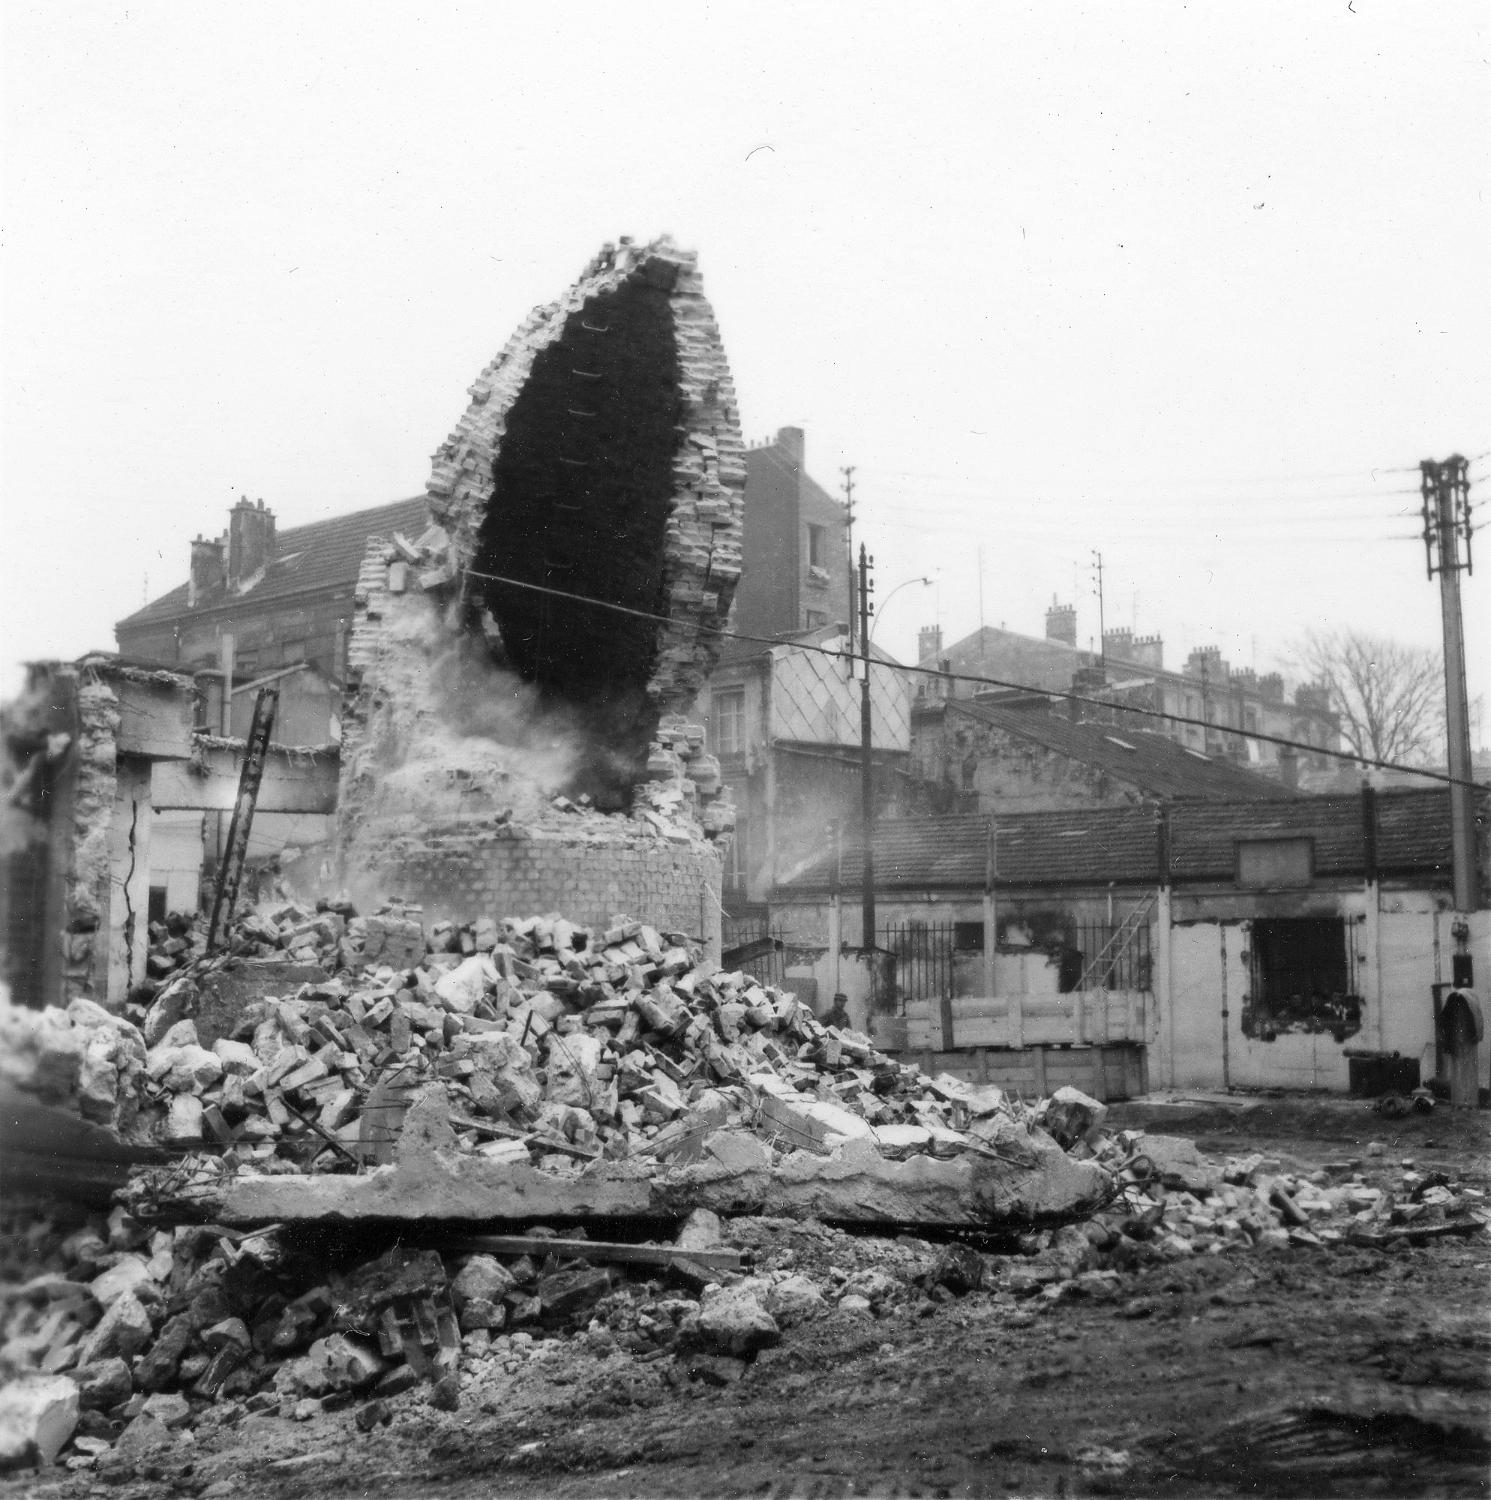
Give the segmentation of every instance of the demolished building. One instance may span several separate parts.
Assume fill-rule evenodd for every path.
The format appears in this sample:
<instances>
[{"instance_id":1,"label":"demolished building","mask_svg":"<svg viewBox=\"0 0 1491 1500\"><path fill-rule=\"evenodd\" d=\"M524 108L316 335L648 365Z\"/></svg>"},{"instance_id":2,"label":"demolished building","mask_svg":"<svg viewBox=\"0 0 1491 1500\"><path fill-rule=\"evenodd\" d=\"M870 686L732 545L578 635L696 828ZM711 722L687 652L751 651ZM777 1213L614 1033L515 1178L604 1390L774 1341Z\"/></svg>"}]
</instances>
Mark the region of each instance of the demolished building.
<instances>
[{"instance_id":1,"label":"demolished building","mask_svg":"<svg viewBox=\"0 0 1491 1500\"><path fill-rule=\"evenodd\" d=\"M717 764L703 754L703 730L679 719L713 664L739 576L744 459L733 387L694 257L666 241L606 248L560 301L535 311L470 388L471 403L436 456L428 485L431 527L421 537L368 548L350 642L338 842L348 887L358 896L397 894L462 918L496 910L557 909L594 924L626 909L703 937L718 931L720 872L715 838L729 829ZM557 782L570 804L556 811L549 797ZM639 814L612 821L587 810Z\"/></svg>"},{"instance_id":2,"label":"demolished building","mask_svg":"<svg viewBox=\"0 0 1491 1500\"><path fill-rule=\"evenodd\" d=\"M667 241L606 247L560 300L534 311L470 388L470 404L435 456L425 507L391 509L387 535L370 539L358 579L339 746L276 747L257 815L338 813L335 867L313 866L317 892L339 877L366 906L392 893L460 918L500 911L561 909L593 925L631 911L719 946L720 841L734 820L702 728L682 719L715 658L739 577L744 451L729 371L694 256ZM237 764L230 712L198 701L205 678L103 656L37 666L6 731L16 814L6 819L6 969L14 993L28 1004L65 1003L79 994L117 1007L146 976L145 924L197 892L150 866L149 827L175 812L224 814L234 803ZM218 583L247 588L274 518L246 501L235 512Z\"/></svg>"}]
</instances>

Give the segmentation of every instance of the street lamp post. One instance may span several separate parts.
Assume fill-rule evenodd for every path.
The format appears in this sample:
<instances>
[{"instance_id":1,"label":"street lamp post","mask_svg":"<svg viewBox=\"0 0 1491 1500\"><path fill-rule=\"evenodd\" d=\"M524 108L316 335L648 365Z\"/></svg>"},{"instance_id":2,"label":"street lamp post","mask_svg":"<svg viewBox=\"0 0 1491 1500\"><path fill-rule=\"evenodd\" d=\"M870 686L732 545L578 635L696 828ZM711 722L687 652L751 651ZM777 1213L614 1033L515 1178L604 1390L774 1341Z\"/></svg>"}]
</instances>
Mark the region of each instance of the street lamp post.
<instances>
[{"instance_id":1,"label":"street lamp post","mask_svg":"<svg viewBox=\"0 0 1491 1500\"><path fill-rule=\"evenodd\" d=\"M867 952L876 949L876 906L873 844L874 824L874 804L872 774L871 630L869 596L873 587L869 575L873 562L861 543L859 562L860 639L862 654L861 701L861 774L863 845L862 868L862 947ZM931 585L932 579L923 577L904 581L891 590L884 602L886 607L900 590L913 584Z\"/></svg>"}]
</instances>

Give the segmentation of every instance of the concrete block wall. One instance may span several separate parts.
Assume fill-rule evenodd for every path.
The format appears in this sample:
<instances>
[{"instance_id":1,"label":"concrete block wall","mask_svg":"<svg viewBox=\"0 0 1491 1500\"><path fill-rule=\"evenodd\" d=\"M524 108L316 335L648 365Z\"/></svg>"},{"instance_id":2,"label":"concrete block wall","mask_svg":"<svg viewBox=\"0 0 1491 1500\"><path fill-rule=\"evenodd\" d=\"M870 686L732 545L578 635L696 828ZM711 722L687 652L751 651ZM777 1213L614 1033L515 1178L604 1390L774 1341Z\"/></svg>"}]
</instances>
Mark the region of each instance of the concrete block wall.
<instances>
[{"instance_id":1,"label":"concrete block wall","mask_svg":"<svg viewBox=\"0 0 1491 1500\"><path fill-rule=\"evenodd\" d=\"M556 912L584 926L605 927L619 916L635 917L660 929L688 933L718 957L720 938L721 858L711 846L676 847L649 840L601 836L567 835L553 830L489 829L467 833L456 830L392 840L381 856L389 896L423 905L427 919L473 920L479 916L518 917Z\"/></svg>"}]
</instances>

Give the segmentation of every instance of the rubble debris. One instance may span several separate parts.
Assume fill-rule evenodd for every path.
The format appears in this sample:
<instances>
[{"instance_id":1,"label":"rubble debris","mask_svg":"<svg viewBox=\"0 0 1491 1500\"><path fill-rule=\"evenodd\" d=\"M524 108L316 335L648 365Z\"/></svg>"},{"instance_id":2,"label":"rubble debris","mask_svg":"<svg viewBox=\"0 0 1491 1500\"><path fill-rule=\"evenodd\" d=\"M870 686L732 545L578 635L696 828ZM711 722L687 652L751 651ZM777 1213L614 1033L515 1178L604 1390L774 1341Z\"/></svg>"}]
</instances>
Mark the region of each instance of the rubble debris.
<instances>
[{"instance_id":1,"label":"rubble debris","mask_svg":"<svg viewBox=\"0 0 1491 1500\"><path fill-rule=\"evenodd\" d=\"M420 909L393 903L363 918L340 900L309 905L282 901L245 914L234 924L227 957L209 956L173 922L158 927L178 966L132 1021L98 1012L45 1020L30 1051L38 1063L21 1083L81 1109L53 1056L92 1041L55 1042L64 1029L105 1028L107 1052L131 1060L100 1085L94 1111L179 1158L172 1167L137 1179L139 1205L190 1207L235 1224L335 1215L482 1218L680 1216L697 1209L979 1225L999 1218L1024 1225L1083 1216L1111 1190L1105 1168L1063 1152L1039 1127L1035 1112L994 1089L926 1077L878 1052L867 1036L821 1023L790 994L705 962L691 938L624 917L599 932L550 916L426 925ZM206 1001L229 975L242 1007L236 1015ZM286 984L288 958L311 976ZM411 1130L410 1111L423 1099L419 1126ZM262 963L262 985L246 983Z\"/></svg>"},{"instance_id":2,"label":"rubble debris","mask_svg":"<svg viewBox=\"0 0 1491 1500\"><path fill-rule=\"evenodd\" d=\"M24 1235L25 1271L0 1293L0 1360L9 1462L117 1463L177 1443L208 1408L255 1409L297 1419L345 1406L364 1432L390 1420L405 1397L452 1409L473 1361L517 1368L555 1339L677 1364L682 1375L716 1387L736 1383L784 1331L825 1316L877 1319L926 1314L952 1298L988 1295L1046 1305L1070 1297L1115 1297L1122 1276L1150 1265L1204 1255L1376 1248L1487 1230L1485 1195L1407 1163L1390 1189L1369 1185L1353 1163L1305 1175L1263 1155L1211 1160L1186 1140L1105 1129L1101 1106L1072 1089L1029 1107L998 1090L896 1064L855 1031L822 1025L789 994L703 962L689 939L627 919L593 932L554 916L452 925L398 904L362 919L343 904L279 903L236 924L228 957L186 959L131 1020L80 1002L65 1012L1 1013L7 1083L140 1142L180 1142L171 1167L140 1172L111 1214ZM200 1001L216 977L240 978L259 964L270 978L204 1024ZM909 1226L942 1242L849 1235L835 1224ZM89 1054L111 1060L98 1089L79 1088ZM989 1231L1018 1237L1020 1255L990 1254ZM183 1101L198 1106L199 1131L185 1142Z\"/></svg>"},{"instance_id":3,"label":"rubble debris","mask_svg":"<svg viewBox=\"0 0 1491 1500\"><path fill-rule=\"evenodd\" d=\"M681 1376L718 1388L748 1377L754 1358L798 1325L833 1316L878 1320L926 1315L951 1298L995 1295L1016 1319L1069 1298L1120 1298L1123 1278L1152 1266L1204 1256L1379 1251L1453 1235L1485 1235L1491 1216L1485 1195L1440 1173L1400 1166L1385 1186L1369 1185L1354 1162L1304 1174L1262 1155L1200 1160L1212 1187L1170 1188L1148 1154L1155 1137L1123 1130L1074 1144L1117 1175L1122 1193L1087 1221L1023 1234L1018 1253L992 1253L973 1240L856 1235L809 1217L694 1216L687 1232L649 1241L603 1239L535 1219L521 1235L475 1234L408 1222L331 1239L315 1225L245 1230L217 1223L151 1224L119 1207L80 1226L36 1224L4 1239L29 1257L6 1263L13 1284L0 1293L0 1372L8 1386L53 1393L38 1409L75 1426L54 1453L70 1463L131 1464L178 1441L210 1409L257 1410L295 1419L345 1406L363 1432L394 1418L406 1399L450 1408L486 1369L518 1370L561 1340L643 1361L672 1358ZM110 1316L129 1346L133 1329L144 1335L131 1353L94 1354ZM31 1437L7 1446L21 1464L41 1461L46 1450ZM769 1150L752 1136L726 1131L725 1138ZM1288 1202L1306 1221L1291 1225L1280 1204ZM357 1182L346 1175L321 1174L320 1182Z\"/></svg>"},{"instance_id":4,"label":"rubble debris","mask_svg":"<svg viewBox=\"0 0 1491 1500\"><path fill-rule=\"evenodd\" d=\"M28 1373L0 1384L0 1470L39 1464L53 1464L77 1428L79 1396L77 1384L64 1375Z\"/></svg>"}]
</instances>

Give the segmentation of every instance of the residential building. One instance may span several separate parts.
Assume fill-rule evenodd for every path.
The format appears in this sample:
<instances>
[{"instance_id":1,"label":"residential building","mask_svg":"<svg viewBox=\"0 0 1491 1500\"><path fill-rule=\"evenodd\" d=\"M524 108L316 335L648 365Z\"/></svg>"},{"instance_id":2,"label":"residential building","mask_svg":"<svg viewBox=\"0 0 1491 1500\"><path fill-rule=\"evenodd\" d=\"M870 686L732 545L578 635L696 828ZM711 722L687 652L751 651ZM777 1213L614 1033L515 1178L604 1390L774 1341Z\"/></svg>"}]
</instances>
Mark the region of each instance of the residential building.
<instances>
[{"instance_id":1,"label":"residential building","mask_svg":"<svg viewBox=\"0 0 1491 1500\"><path fill-rule=\"evenodd\" d=\"M805 467L805 434L800 427L782 427L772 439L747 447L741 581L736 596L731 628L748 635L773 638L850 622L853 617L846 507L809 476Z\"/></svg>"},{"instance_id":2,"label":"residential building","mask_svg":"<svg viewBox=\"0 0 1491 1500\"><path fill-rule=\"evenodd\" d=\"M1326 688L1304 683L1287 696L1283 676L1233 668L1216 647L1193 649L1181 671L1165 668L1163 639L1156 635L1138 637L1129 629L1106 630L1102 652L1078 648L1076 607L1054 602L1047 612L1045 637L1039 638L988 626L945 648L938 629L923 630L918 664L947 673L944 681L924 678L917 686L920 699L970 698L985 690L978 682L959 679L990 677L1048 694L1077 693L1113 706L1108 712L1112 724L1153 731L1207 755L1251 765L1291 787L1332 778L1337 764L1330 756L1286 749L1261 735L1296 741L1319 750L1340 750L1339 718L1331 711ZM1159 714L1197 721L1180 723ZM1089 717L1103 717L1102 711L1089 709Z\"/></svg>"},{"instance_id":3,"label":"residential building","mask_svg":"<svg viewBox=\"0 0 1491 1500\"><path fill-rule=\"evenodd\" d=\"M818 627L768 647L745 641L729 641L696 707L736 807L736 832L725 866L724 905L734 917L758 910L776 880L820 853L835 828L848 832L861 818L861 687L857 663L847 656L848 640L838 627ZM878 652L871 673L872 758L877 806L888 813L909 807L913 788L905 770L910 747L910 683L891 659Z\"/></svg>"},{"instance_id":4,"label":"residential building","mask_svg":"<svg viewBox=\"0 0 1491 1500\"><path fill-rule=\"evenodd\" d=\"M1280 797L1279 783L1231 760L1183 745L1152 729L1093 722L1080 704L1054 703L1041 694L970 699L923 697L913 702L910 772L928 784L930 804L938 810L994 813L1193 799L1262 800Z\"/></svg>"},{"instance_id":5,"label":"residential building","mask_svg":"<svg viewBox=\"0 0 1491 1500\"><path fill-rule=\"evenodd\" d=\"M815 955L805 973L850 995L851 1010L891 1049L938 1054L932 1064L1040 1093L1063 1081L1111 1094L1144 1088L1349 1088L1353 1059L1398 1055L1427 1078L1449 1072L1436 1019L1452 988L1484 986L1491 969L1491 914L1485 908L1491 793L1480 792L1480 911L1453 911L1449 798L1446 789L1368 791L1352 796L1126 806L909 819L879 823L873 844L883 962L867 970L844 954L862 945L857 896L863 850L854 840L779 883L771 896L772 930L800 954ZM1480 1086L1487 1086L1485 1051L1480 1052Z\"/></svg>"},{"instance_id":6,"label":"residential building","mask_svg":"<svg viewBox=\"0 0 1491 1500\"><path fill-rule=\"evenodd\" d=\"M215 673L202 707L206 723L241 737L247 731L256 687L273 680L282 692L274 741L285 745L335 743L357 574L370 536L420 535L429 525L424 496L359 511L277 533L274 511L243 498L230 510L227 530L218 538L199 537L190 544L189 580L117 623L115 633L120 653L134 659L156 662L178 671ZM220 697L223 672L232 678L230 713L223 717Z\"/></svg>"},{"instance_id":7,"label":"residential building","mask_svg":"<svg viewBox=\"0 0 1491 1500\"><path fill-rule=\"evenodd\" d=\"M419 536L429 524L423 496L277 532L273 510L243 498L229 512L227 529L217 538L198 537L190 545L188 580L116 624L116 640L125 658L159 664L196 679L198 727L241 739L247 735L258 689L273 685L279 692L272 742L286 747L334 747L339 743L342 690L357 574L369 537ZM217 866L228 823L223 810L162 809L154 823L152 862L173 911L198 905L202 871ZM249 853L256 860L324 846L333 831L331 810L273 810L262 806L255 819Z\"/></svg>"},{"instance_id":8,"label":"residential building","mask_svg":"<svg viewBox=\"0 0 1491 1500\"><path fill-rule=\"evenodd\" d=\"M273 510L243 498L231 509L224 533L191 542L188 580L116 624L120 653L196 676L201 725L240 738L247 732L257 688L272 683L281 691L274 742L299 746L337 744L355 588L369 537L417 539L429 525L426 496L419 496L278 532ZM789 689L801 698L808 688L799 667L774 666L764 647L733 642L722 661L724 697L717 708L707 688L695 710L707 719L711 744L740 745L723 756L743 812L731 865L733 899L764 895L773 871L791 864L801 809L810 801L838 816L858 801L858 692L841 665L818 710L820 717L783 715ZM846 508L805 472L805 433L786 426L748 451L743 548L744 572L731 621L733 629L755 637L825 640L841 635L852 614ZM172 899L194 890L205 842L210 863L221 840L220 818L183 815L158 819L156 836L159 859L173 862ZM877 758L904 762L909 740L902 687L890 688L877 671L875 685ZM329 833L329 820L258 818L252 852L258 857L291 846L313 845ZM766 744L791 746L793 770L781 777L761 770ZM816 769L836 789L806 787L807 752L815 748L827 756ZM779 805L794 809L784 837L766 811ZM227 711L222 705L225 676L230 686Z\"/></svg>"}]
</instances>

